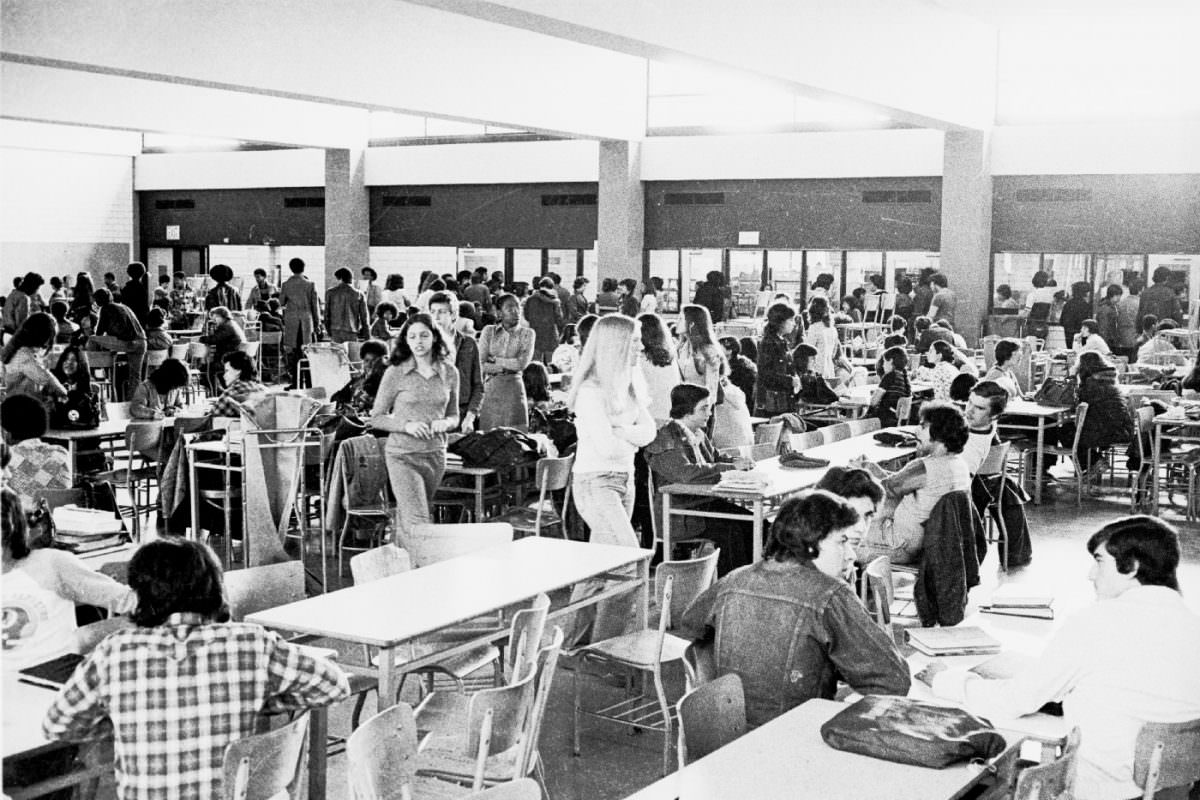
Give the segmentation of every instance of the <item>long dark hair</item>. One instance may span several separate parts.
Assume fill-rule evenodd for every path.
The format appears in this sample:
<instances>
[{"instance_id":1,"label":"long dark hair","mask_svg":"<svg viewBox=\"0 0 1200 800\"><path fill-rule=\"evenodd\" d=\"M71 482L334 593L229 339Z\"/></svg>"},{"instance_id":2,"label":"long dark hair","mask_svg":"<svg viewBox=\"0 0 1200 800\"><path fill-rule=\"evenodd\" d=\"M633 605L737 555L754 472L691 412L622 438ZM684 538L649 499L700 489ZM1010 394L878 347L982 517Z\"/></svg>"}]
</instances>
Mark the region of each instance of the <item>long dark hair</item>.
<instances>
[{"instance_id":1,"label":"long dark hair","mask_svg":"<svg viewBox=\"0 0 1200 800\"><path fill-rule=\"evenodd\" d=\"M57 326L52 316L44 312L37 312L28 316L14 335L5 346L0 356L0 362L8 364L19 349L25 347L31 347L37 349L43 349L49 347L53 342L57 333Z\"/></svg>"},{"instance_id":2,"label":"long dark hair","mask_svg":"<svg viewBox=\"0 0 1200 800\"><path fill-rule=\"evenodd\" d=\"M638 318L641 334L643 353L651 364L657 367L663 367L671 365L675 359L673 349L669 346L667 329L661 317L653 313L643 313Z\"/></svg>"},{"instance_id":3,"label":"long dark hair","mask_svg":"<svg viewBox=\"0 0 1200 800\"><path fill-rule=\"evenodd\" d=\"M401 330L390 358L390 364L399 365L413 358L413 354L407 342L407 334L411 326L415 324L421 324L427 327L432 333L434 343L431 349L431 357L434 362L440 362L448 359L449 351L438 327L428 313L418 313L408 319Z\"/></svg>"},{"instance_id":4,"label":"long dark hair","mask_svg":"<svg viewBox=\"0 0 1200 800\"><path fill-rule=\"evenodd\" d=\"M91 377L90 366L86 351L75 345L70 345L61 353L52 372L56 378L68 388L85 393L91 393ZM68 376L62 368L69 353L76 357L76 371L74 376Z\"/></svg>"},{"instance_id":5,"label":"long dark hair","mask_svg":"<svg viewBox=\"0 0 1200 800\"><path fill-rule=\"evenodd\" d=\"M528 400L535 402L550 401L549 386L549 376L544 364L532 360L522 371L522 380Z\"/></svg>"},{"instance_id":6,"label":"long dark hair","mask_svg":"<svg viewBox=\"0 0 1200 800\"><path fill-rule=\"evenodd\" d=\"M2 498L0 512L0 521L2 525L2 545L9 553L13 560L20 561L29 555L30 549L27 539L27 522L21 499L11 487L5 486L0 492Z\"/></svg>"},{"instance_id":7,"label":"long dark hair","mask_svg":"<svg viewBox=\"0 0 1200 800\"><path fill-rule=\"evenodd\" d=\"M809 324L820 322L828 327L832 327L829 304L826 298L820 297L813 297L809 303L808 310Z\"/></svg>"}]
</instances>

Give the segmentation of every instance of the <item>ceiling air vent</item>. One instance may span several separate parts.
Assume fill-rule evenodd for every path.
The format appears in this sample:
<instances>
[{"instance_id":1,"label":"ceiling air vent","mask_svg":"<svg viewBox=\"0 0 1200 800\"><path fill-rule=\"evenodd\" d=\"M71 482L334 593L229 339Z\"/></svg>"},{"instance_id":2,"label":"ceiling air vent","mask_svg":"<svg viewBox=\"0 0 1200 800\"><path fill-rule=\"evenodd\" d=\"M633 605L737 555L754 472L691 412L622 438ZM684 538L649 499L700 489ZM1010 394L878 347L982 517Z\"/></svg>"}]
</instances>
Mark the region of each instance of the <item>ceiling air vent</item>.
<instances>
[{"instance_id":1,"label":"ceiling air vent","mask_svg":"<svg viewBox=\"0 0 1200 800\"><path fill-rule=\"evenodd\" d=\"M189 209L194 209L194 200L189 198L178 198L176 199L160 199L155 201L155 206L156 210Z\"/></svg>"},{"instance_id":2,"label":"ceiling air vent","mask_svg":"<svg viewBox=\"0 0 1200 800\"><path fill-rule=\"evenodd\" d=\"M598 202L598 195L594 193L580 193L578 194L550 194L541 196L541 204L544 206L595 206Z\"/></svg>"},{"instance_id":3,"label":"ceiling air vent","mask_svg":"<svg viewBox=\"0 0 1200 800\"><path fill-rule=\"evenodd\" d=\"M862 192L862 202L866 204L887 203L932 203L932 192L928 190L869 190Z\"/></svg>"},{"instance_id":4,"label":"ceiling air vent","mask_svg":"<svg viewBox=\"0 0 1200 800\"><path fill-rule=\"evenodd\" d=\"M428 195L384 195L382 199L382 205L385 207L430 207L432 204L432 197Z\"/></svg>"},{"instance_id":5,"label":"ceiling air vent","mask_svg":"<svg viewBox=\"0 0 1200 800\"><path fill-rule=\"evenodd\" d=\"M1055 187L1047 187L1045 188L1025 189L1014 192L1013 197L1018 202L1087 202L1092 200L1092 190L1081 188Z\"/></svg>"},{"instance_id":6,"label":"ceiling air vent","mask_svg":"<svg viewBox=\"0 0 1200 800\"><path fill-rule=\"evenodd\" d=\"M326 205L324 197L284 197L284 208L303 208L307 207L322 208Z\"/></svg>"},{"instance_id":7,"label":"ceiling air vent","mask_svg":"<svg viewBox=\"0 0 1200 800\"><path fill-rule=\"evenodd\" d=\"M682 193L664 193L664 204L669 205L721 205L725 203L725 196L723 192L686 192Z\"/></svg>"}]
</instances>

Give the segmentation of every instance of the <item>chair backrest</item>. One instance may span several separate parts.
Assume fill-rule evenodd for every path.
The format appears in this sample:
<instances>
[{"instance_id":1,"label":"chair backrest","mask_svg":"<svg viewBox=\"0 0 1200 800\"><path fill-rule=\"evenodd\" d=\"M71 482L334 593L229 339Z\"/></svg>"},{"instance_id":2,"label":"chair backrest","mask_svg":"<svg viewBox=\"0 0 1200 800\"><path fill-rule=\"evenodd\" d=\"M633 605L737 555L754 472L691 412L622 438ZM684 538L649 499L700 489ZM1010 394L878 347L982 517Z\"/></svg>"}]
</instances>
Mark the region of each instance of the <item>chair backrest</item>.
<instances>
[{"instance_id":1,"label":"chair backrest","mask_svg":"<svg viewBox=\"0 0 1200 800\"><path fill-rule=\"evenodd\" d=\"M188 342L180 342L171 344L168 352L170 358L186 362L188 358L190 346Z\"/></svg>"},{"instance_id":2,"label":"chair backrest","mask_svg":"<svg viewBox=\"0 0 1200 800\"><path fill-rule=\"evenodd\" d=\"M791 444L793 451L802 452L811 448L821 446L824 442L824 436L819 428L803 433L791 434Z\"/></svg>"},{"instance_id":3,"label":"chair backrest","mask_svg":"<svg viewBox=\"0 0 1200 800\"><path fill-rule=\"evenodd\" d=\"M523 741L523 757L519 764L518 775L526 776L532 773L537 764L540 734L564 638L562 629L556 626L547 645L538 650L535 662L536 678L536 687L534 700Z\"/></svg>"},{"instance_id":4,"label":"chair backrest","mask_svg":"<svg viewBox=\"0 0 1200 800\"><path fill-rule=\"evenodd\" d=\"M127 420L131 419L131 402L126 401L120 402L105 402L105 413L106 417L109 421L120 420Z\"/></svg>"},{"instance_id":5,"label":"chair backrest","mask_svg":"<svg viewBox=\"0 0 1200 800\"><path fill-rule=\"evenodd\" d=\"M304 565L299 559L283 562L227 571L224 576L225 588L231 617L235 621L239 621L249 614L306 599Z\"/></svg>"},{"instance_id":6,"label":"chair backrest","mask_svg":"<svg viewBox=\"0 0 1200 800\"><path fill-rule=\"evenodd\" d=\"M991 447L983 461L975 474L987 476L1000 474L1004 471L1007 457L1011 446L1011 442L1006 441Z\"/></svg>"},{"instance_id":7,"label":"chair backrest","mask_svg":"<svg viewBox=\"0 0 1200 800\"><path fill-rule=\"evenodd\" d=\"M1075 423L1076 427L1072 449L1078 456L1079 448L1079 443L1084 426L1088 409L1088 403L1084 402L1080 402L1077 406L1076 411Z\"/></svg>"},{"instance_id":8,"label":"chair backrest","mask_svg":"<svg viewBox=\"0 0 1200 800\"><path fill-rule=\"evenodd\" d=\"M747 730L744 690L740 677L733 672L699 686L680 699L677 706L679 722L679 760L681 765L690 763L711 753L745 734Z\"/></svg>"},{"instance_id":9,"label":"chair backrest","mask_svg":"<svg viewBox=\"0 0 1200 800\"><path fill-rule=\"evenodd\" d=\"M1152 406L1140 406L1134 410L1134 417L1136 434L1135 439L1136 452L1142 465L1147 465L1149 457L1153 454L1146 450L1148 444L1152 449L1153 431L1153 420L1156 412Z\"/></svg>"},{"instance_id":10,"label":"chair backrest","mask_svg":"<svg viewBox=\"0 0 1200 800\"><path fill-rule=\"evenodd\" d=\"M509 523L469 523L465 524L419 524L402 539L414 565L418 568L513 541L513 529Z\"/></svg>"},{"instance_id":11,"label":"chair backrest","mask_svg":"<svg viewBox=\"0 0 1200 800\"><path fill-rule=\"evenodd\" d=\"M777 448L784 431L784 422L776 423L764 423L757 426L754 431L754 445L765 444Z\"/></svg>"},{"instance_id":12,"label":"chair backrest","mask_svg":"<svg viewBox=\"0 0 1200 800\"><path fill-rule=\"evenodd\" d=\"M233 742L226 748L223 761L224 796L225 800L264 800L286 796L292 800L299 800L308 754L309 715L303 712L296 719L280 728Z\"/></svg>"},{"instance_id":13,"label":"chair backrest","mask_svg":"<svg viewBox=\"0 0 1200 800\"><path fill-rule=\"evenodd\" d=\"M133 454L141 456L144 461L154 461L158 459L158 441L162 438L163 420L148 420L143 422L131 422L125 430L125 446L129 451L128 469L135 470Z\"/></svg>"},{"instance_id":14,"label":"chair backrest","mask_svg":"<svg viewBox=\"0 0 1200 800\"><path fill-rule=\"evenodd\" d=\"M672 628L695 599L715 581L717 561L721 550L715 549L711 553L696 559L681 561L663 561L658 565L655 576L656 593L662 596L665 592L665 585L668 578L674 578L674 587L670 604L664 602L661 611L666 621L666 629Z\"/></svg>"},{"instance_id":15,"label":"chair backrest","mask_svg":"<svg viewBox=\"0 0 1200 800\"><path fill-rule=\"evenodd\" d=\"M683 662L689 690L717 678L714 648L711 642L700 643L693 641L686 646L683 656Z\"/></svg>"},{"instance_id":16,"label":"chair backrest","mask_svg":"<svg viewBox=\"0 0 1200 800\"><path fill-rule=\"evenodd\" d=\"M351 800L379 800L405 796L415 776L417 751L417 727L412 707L404 703L398 703L363 722L346 740L347 769Z\"/></svg>"},{"instance_id":17,"label":"chair backrest","mask_svg":"<svg viewBox=\"0 0 1200 800\"><path fill-rule=\"evenodd\" d=\"M1075 796L1073 789L1078 757L1077 753L1080 739L1079 729L1075 728L1069 734L1061 756L1051 763L1025 768L1018 776L1012 796L1013 800L1072 800Z\"/></svg>"},{"instance_id":18,"label":"chair backrest","mask_svg":"<svg viewBox=\"0 0 1200 800\"><path fill-rule=\"evenodd\" d=\"M572 454L561 458L541 458L537 461L535 479L541 491L560 491L566 489L569 485L574 458Z\"/></svg>"},{"instance_id":19,"label":"chair backrest","mask_svg":"<svg viewBox=\"0 0 1200 800\"><path fill-rule=\"evenodd\" d=\"M880 419L876 417L866 418L852 420L845 424L849 425L851 437L874 432L880 430L882 426Z\"/></svg>"},{"instance_id":20,"label":"chair backrest","mask_svg":"<svg viewBox=\"0 0 1200 800\"><path fill-rule=\"evenodd\" d=\"M895 593L890 559L886 556L880 556L871 561L864 570L860 587L860 597L865 607L875 620L877 625L886 632L890 633L892 629L890 611Z\"/></svg>"},{"instance_id":21,"label":"chair backrest","mask_svg":"<svg viewBox=\"0 0 1200 800\"><path fill-rule=\"evenodd\" d=\"M240 351L245 353L253 359L256 358L259 352L261 342L257 341L248 341L238 345L237 349Z\"/></svg>"},{"instance_id":22,"label":"chair backrest","mask_svg":"<svg viewBox=\"0 0 1200 800\"><path fill-rule=\"evenodd\" d=\"M404 549L390 543L353 556L350 560L351 575L355 585L364 583L409 571L411 567L411 559Z\"/></svg>"},{"instance_id":23,"label":"chair backrest","mask_svg":"<svg viewBox=\"0 0 1200 800\"><path fill-rule=\"evenodd\" d=\"M819 429L822 434L824 443L828 444L844 440L851 437L851 433L849 424L845 422L827 426Z\"/></svg>"},{"instance_id":24,"label":"chair backrest","mask_svg":"<svg viewBox=\"0 0 1200 800\"><path fill-rule=\"evenodd\" d=\"M188 358L195 362L203 361L208 358L209 348L207 344L193 341L189 343Z\"/></svg>"},{"instance_id":25,"label":"chair backrest","mask_svg":"<svg viewBox=\"0 0 1200 800\"><path fill-rule=\"evenodd\" d=\"M481 690L473 694L468 703L467 724L463 755L475 759L475 778L473 787L477 792L481 787L487 756L491 753L500 753L521 744L523 735L527 733L527 725L530 720L536 688L536 669L522 678L506 686Z\"/></svg>"},{"instance_id":26,"label":"chair backrest","mask_svg":"<svg viewBox=\"0 0 1200 800\"><path fill-rule=\"evenodd\" d=\"M535 667L550 605L549 597L543 593L535 597L529 608L522 609L514 613L511 625L507 658L508 662L507 667L512 680L518 680Z\"/></svg>"},{"instance_id":27,"label":"chair backrest","mask_svg":"<svg viewBox=\"0 0 1200 800\"><path fill-rule=\"evenodd\" d=\"M1144 789L1143 798L1152 798L1157 791L1176 787L1187 786L1200 780L1200 718L1180 723L1145 722L1140 730L1135 744L1134 779L1136 784Z\"/></svg>"},{"instance_id":28,"label":"chair backrest","mask_svg":"<svg viewBox=\"0 0 1200 800\"><path fill-rule=\"evenodd\" d=\"M529 778L522 778L513 781L505 782L469 796L473 800L542 800L543 796L539 785L536 780Z\"/></svg>"},{"instance_id":29,"label":"chair backrest","mask_svg":"<svg viewBox=\"0 0 1200 800\"><path fill-rule=\"evenodd\" d=\"M263 332L260 334L259 343L263 346L272 346L281 345L283 335L281 331L275 331L273 332Z\"/></svg>"},{"instance_id":30,"label":"chair backrest","mask_svg":"<svg viewBox=\"0 0 1200 800\"><path fill-rule=\"evenodd\" d=\"M169 350L165 349L160 349L156 350L148 350L145 359L145 366L148 375L150 369L160 366L169 356Z\"/></svg>"},{"instance_id":31,"label":"chair backrest","mask_svg":"<svg viewBox=\"0 0 1200 800\"><path fill-rule=\"evenodd\" d=\"M116 353L111 351L103 350L93 350L88 352L88 360L89 368L94 370L101 369L107 370L115 368L116 358Z\"/></svg>"},{"instance_id":32,"label":"chair backrest","mask_svg":"<svg viewBox=\"0 0 1200 800\"><path fill-rule=\"evenodd\" d=\"M897 424L902 425L908 424L911 422L913 403L911 395L897 399L896 410Z\"/></svg>"}]
</instances>

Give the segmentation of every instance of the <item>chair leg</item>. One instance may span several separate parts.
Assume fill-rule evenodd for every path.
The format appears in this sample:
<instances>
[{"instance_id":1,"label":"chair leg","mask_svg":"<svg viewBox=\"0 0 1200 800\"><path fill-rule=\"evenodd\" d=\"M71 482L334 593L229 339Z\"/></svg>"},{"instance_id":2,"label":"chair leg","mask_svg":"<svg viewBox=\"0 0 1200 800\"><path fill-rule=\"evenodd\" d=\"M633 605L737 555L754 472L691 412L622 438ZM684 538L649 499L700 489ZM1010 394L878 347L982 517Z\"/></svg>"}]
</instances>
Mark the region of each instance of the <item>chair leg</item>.
<instances>
[{"instance_id":1,"label":"chair leg","mask_svg":"<svg viewBox=\"0 0 1200 800\"><path fill-rule=\"evenodd\" d=\"M653 677L657 698L662 715L664 728L663 735L663 776L670 774L670 751L672 743L672 722L670 714L670 708L667 702L664 688L662 683L660 667L653 670Z\"/></svg>"},{"instance_id":2,"label":"chair leg","mask_svg":"<svg viewBox=\"0 0 1200 800\"><path fill-rule=\"evenodd\" d=\"M581 658L576 664L573 673L573 712L572 749L573 755L577 757L581 755L580 736L579 732L580 712L580 689L579 685L580 675L583 665Z\"/></svg>"}]
</instances>

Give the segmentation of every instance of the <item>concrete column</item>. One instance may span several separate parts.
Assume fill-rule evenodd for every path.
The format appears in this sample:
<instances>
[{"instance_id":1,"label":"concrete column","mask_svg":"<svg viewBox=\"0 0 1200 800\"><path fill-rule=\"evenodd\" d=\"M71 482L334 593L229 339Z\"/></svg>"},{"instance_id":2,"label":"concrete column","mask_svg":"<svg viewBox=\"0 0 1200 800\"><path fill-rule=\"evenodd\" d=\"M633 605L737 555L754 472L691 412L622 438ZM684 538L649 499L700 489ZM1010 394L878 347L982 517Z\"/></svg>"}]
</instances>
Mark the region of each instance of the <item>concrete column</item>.
<instances>
[{"instance_id":1,"label":"concrete column","mask_svg":"<svg viewBox=\"0 0 1200 800\"><path fill-rule=\"evenodd\" d=\"M940 266L957 298L955 327L972 346L976 343L980 327L989 307L992 207L992 180L988 147L988 133L981 131L955 131L945 133L942 189Z\"/></svg>"},{"instance_id":2,"label":"concrete column","mask_svg":"<svg viewBox=\"0 0 1200 800\"><path fill-rule=\"evenodd\" d=\"M365 183L365 142L363 148L345 149L326 149L325 154L325 285L330 288L338 284L332 275L338 268L345 267L353 271L356 281L360 276L360 270L369 264L369 195Z\"/></svg>"},{"instance_id":3,"label":"concrete column","mask_svg":"<svg viewBox=\"0 0 1200 800\"><path fill-rule=\"evenodd\" d=\"M598 227L597 261L599 278L613 277L619 279L630 277L642 280L644 236L644 192L640 177L640 142L606 140L600 142L599 156Z\"/></svg>"}]
</instances>

